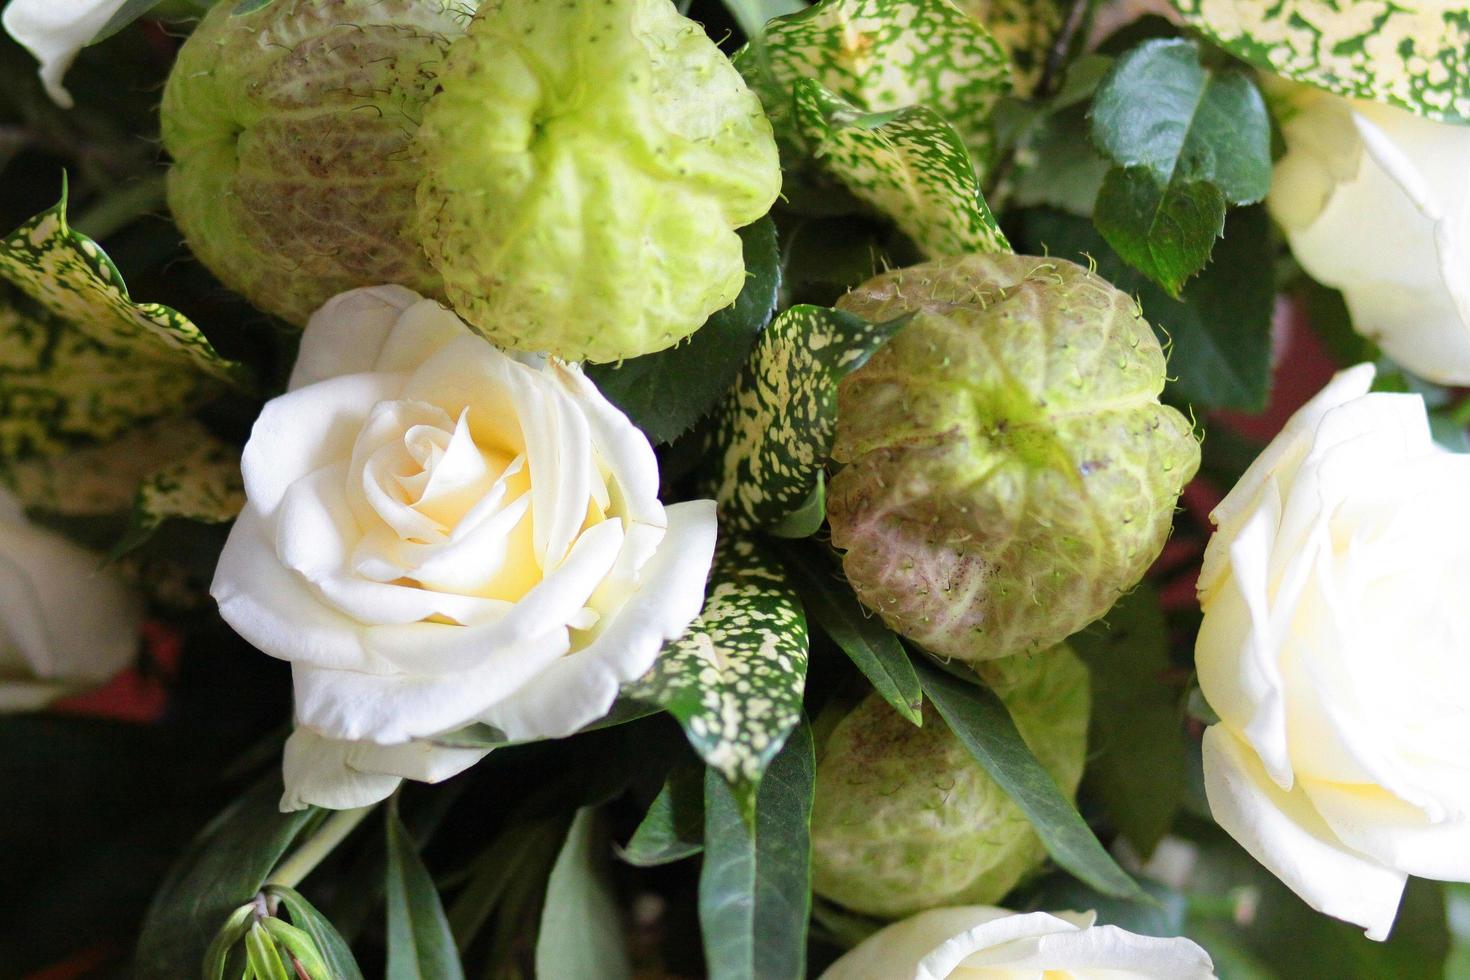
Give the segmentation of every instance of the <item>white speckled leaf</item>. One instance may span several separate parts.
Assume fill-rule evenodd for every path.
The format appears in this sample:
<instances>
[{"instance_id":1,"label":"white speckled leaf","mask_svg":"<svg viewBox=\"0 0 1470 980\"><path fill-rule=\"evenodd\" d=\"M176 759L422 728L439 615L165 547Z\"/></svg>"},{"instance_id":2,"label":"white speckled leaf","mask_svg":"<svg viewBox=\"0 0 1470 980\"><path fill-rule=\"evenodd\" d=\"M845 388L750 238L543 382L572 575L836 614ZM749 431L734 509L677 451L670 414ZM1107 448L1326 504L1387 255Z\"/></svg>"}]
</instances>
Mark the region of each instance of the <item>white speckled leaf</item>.
<instances>
[{"instance_id":1,"label":"white speckled leaf","mask_svg":"<svg viewBox=\"0 0 1470 980\"><path fill-rule=\"evenodd\" d=\"M1062 24L1061 8L1050 0L955 0L955 5L983 25L1009 55L1012 63L1012 77L1019 94L1029 94L1042 72L1048 51Z\"/></svg>"},{"instance_id":2,"label":"white speckled leaf","mask_svg":"<svg viewBox=\"0 0 1470 980\"><path fill-rule=\"evenodd\" d=\"M954 127L928 106L915 106L889 113L863 113L809 79L798 82L794 93L795 119L821 167L857 198L882 215L886 215L931 258L980 252L1010 251L1009 244L985 202L969 154Z\"/></svg>"},{"instance_id":3,"label":"white speckled leaf","mask_svg":"<svg viewBox=\"0 0 1470 980\"><path fill-rule=\"evenodd\" d=\"M179 312L160 305L133 303L117 269L97 243L67 227L65 194L62 200L0 240L0 458L55 452L115 436L140 423L182 412L213 391L221 380L239 378L239 368L218 355L197 327Z\"/></svg>"},{"instance_id":4,"label":"white speckled leaf","mask_svg":"<svg viewBox=\"0 0 1470 980\"><path fill-rule=\"evenodd\" d=\"M764 103L778 133L789 124L791 90L800 79L810 79L862 111L883 112L927 104L955 126L979 164L987 160L993 139L989 118L996 101L1011 89L1011 66L1004 49L980 22L946 0L825 0L808 9L767 23L765 37L771 77L759 71L755 59L746 53L736 61Z\"/></svg>"},{"instance_id":5,"label":"white speckled leaf","mask_svg":"<svg viewBox=\"0 0 1470 980\"><path fill-rule=\"evenodd\" d=\"M715 431L718 465L715 491L724 525L746 529L770 526L782 520L806 503L827 461L835 433L837 382L857 367L905 322L901 319L875 325L845 312L809 305L797 305L782 313L764 332L717 415Z\"/></svg>"},{"instance_id":6,"label":"white speckled leaf","mask_svg":"<svg viewBox=\"0 0 1470 980\"><path fill-rule=\"evenodd\" d=\"M185 455L149 474L139 488L134 509L134 528L129 537L134 540L146 535L170 518L176 517L203 523L220 524L235 519L246 501L241 473L239 450L219 440L207 436Z\"/></svg>"},{"instance_id":7,"label":"white speckled leaf","mask_svg":"<svg viewBox=\"0 0 1470 980\"><path fill-rule=\"evenodd\" d=\"M764 772L801 719L808 654L808 636L803 610L780 562L755 538L722 535L713 565L705 607L683 638L669 645L652 670L624 692L627 696L663 706L681 723L691 744L709 766L723 775L748 816L753 814L756 789Z\"/></svg>"},{"instance_id":8,"label":"white speckled leaf","mask_svg":"<svg viewBox=\"0 0 1470 980\"><path fill-rule=\"evenodd\" d=\"M1470 5L1445 2L1396 2L1381 0L1174 0L1174 4L1190 24L1204 31L1227 50L1260 68L1346 96L1386 102L1435 119L1470 120Z\"/></svg>"}]
</instances>

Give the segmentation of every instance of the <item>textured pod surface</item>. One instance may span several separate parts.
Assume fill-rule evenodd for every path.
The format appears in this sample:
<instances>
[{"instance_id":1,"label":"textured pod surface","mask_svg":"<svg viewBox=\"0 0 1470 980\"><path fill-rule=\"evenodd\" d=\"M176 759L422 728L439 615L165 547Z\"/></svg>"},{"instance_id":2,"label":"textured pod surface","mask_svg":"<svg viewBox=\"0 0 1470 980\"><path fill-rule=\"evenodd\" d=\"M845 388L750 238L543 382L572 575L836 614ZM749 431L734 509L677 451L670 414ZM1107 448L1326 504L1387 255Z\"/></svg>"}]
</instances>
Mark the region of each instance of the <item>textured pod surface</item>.
<instances>
[{"instance_id":1,"label":"textured pod surface","mask_svg":"<svg viewBox=\"0 0 1470 980\"><path fill-rule=\"evenodd\" d=\"M1043 862L1045 849L1021 810L982 769L927 703L922 728L912 726L874 692L834 727L819 763L812 826L814 887L818 894L864 913L895 918L937 906L996 902ZM982 666L982 675L1006 704L1028 746L1068 796L1074 795L1084 766L1090 703L1088 673L1073 653L1065 647Z\"/></svg>"},{"instance_id":2,"label":"textured pod surface","mask_svg":"<svg viewBox=\"0 0 1470 980\"><path fill-rule=\"evenodd\" d=\"M1176 498L1199 465L1199 449L1186 418L1157 400L1165 379L1164 353L1133 300L1094 274L1063 260L996 254L936 261L881 275L845 296L837 305L874 322L916 314L887 345L841 383L834 460L845 465L830 483L828 514L849 580L863 601L892 627L935 653L974 661L1048 648L1104 614L1157 557L1169 533Z\"/></svg>"},{"instance_id":3,"label":"textured pod surface","mask_svg":"<svg viewBox=\"0 0 1470 980\"><path fill-rule=\"evenodd\" d=\"M351 288L384 283L402 284L424 293L441 294L440 282L415 239L414 194L421 170L412 150L414 134L451 40L463 34L473 4L464 0L277 0L249 13L233 14L236 3L217 3L182 48L163 95L163 142L175 161L168 178L169 204L194 253L225 283L263 309L299 325L329 297Z\"/></svg>"},{"instance_id":4,"label":"textured pod surface","mask_svg":"<svg viewBox=\"0 0 1470 980\"><path fill-rule=\"evenodd\" d=\"M702 28L679 15L669 0L610 0L600 3L488 2L448 59L442 90L427 112L420 136L426 170L417 195L423 242L457 310L488 338L502 346L606 362L667 348L693 333L711 313L733 302L744 282L743 248L735 229L762 217L779 193L780 175L774 137L758 100Z\"/></svg>"}]
</instances>

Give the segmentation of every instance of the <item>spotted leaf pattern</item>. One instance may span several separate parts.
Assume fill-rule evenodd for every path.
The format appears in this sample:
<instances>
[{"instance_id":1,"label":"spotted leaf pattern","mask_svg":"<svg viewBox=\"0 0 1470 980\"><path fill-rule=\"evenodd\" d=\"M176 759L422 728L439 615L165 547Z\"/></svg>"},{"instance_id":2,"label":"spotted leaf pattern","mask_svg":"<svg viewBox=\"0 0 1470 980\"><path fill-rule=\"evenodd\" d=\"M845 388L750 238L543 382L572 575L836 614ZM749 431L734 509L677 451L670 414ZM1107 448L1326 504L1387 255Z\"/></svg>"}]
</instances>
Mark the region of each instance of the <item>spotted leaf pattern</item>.
<instances>
[{"instance_id":1,"label":"spotted leaf pattern","mask_svg":"<svg viewBox=\"0 0 1470 980\"><path fill-rule=\"evenodd\" d=\"M134 303L114 263L95 242L67 226L65 193L60 201L0 240L0 455L0 459L60 451L113 437L143 422L181 413L217 389L224 380L241 380L240 367L220 356L189 318L163 305Z\"/></svg>"},{"instance_id":2,"label":"spotted leaf pattern","mask_svg":"<svg viewBox=\"0 0 1470 980\"><path fill-rule=\"evenodd\" d=\"M668 646L652 670L623 693L628 697L662 705L680 722L690 742L706 763L726 779L748 820L753 818L756 790L765 771L801 719L808 655L808 635L803 610L780 562L755 537L722 535L714 560L704 609L683 637Z\"/></svg>"},{"instance_id":3,"label":"spotted leaf pattern","mask_svg":"<svg viewBox=\"0 0 1470 980\"><path fill-rule=\"evenodd\" d=\"M864 113L807 79L796 85L794 103L797 122L821 167L858 199L889 218L930 257L1011 250L983 197L971 158L954 127L928 106L914 106L889 113Z\"/></svg>"},{"instance_id":4,"label":"spotted leaf pattern","mask_svg":"<svg viewBox=\"0 0 1470 980\"><path fill-rule=\"evenodd\" d=\"M720 506L722 525L745 529L773 526L801 507L810 498L828 458L835 433L837 382L865 361L902 323L903 319L873 324L851 314L819 306L797 304L780 315L763 334L718 413L714 433L717 463L714 492Z\"/></svg>"},{"instance_id":5,"label":"spotted leaf pattern","mask_svg":"<svg viewBox=\"0 0 1470 980\"><path fill-rule=\"evenodd\" d=\"M1412 3L1379 0L1174 0L1174 5L1191 25L1200 29L1227 50L1260 68L1346 96L1385 102L1434 119L1470 121L1470 5L1450 2Z\"/></svg>"},{"instance_id":6,"label":"spotted leaf pattern","mask_svg":"<svg viewBox=\"0 0 1470 980\"><path fill-rule=\"evenodd\" d=\"M799 80L810 79L840 99L865 112L886 112L918 105L928 106L954 125L977 162L987 160L994 139L989 118L996 102L1011 89L1011 66L1005 50L980 22L947 0L823 0L809 8L767 23L764 42L770 71L764 71L748 48L736 61L763 102L779 135L791 132L791 92Z\"/></svg>"}]
</instances>

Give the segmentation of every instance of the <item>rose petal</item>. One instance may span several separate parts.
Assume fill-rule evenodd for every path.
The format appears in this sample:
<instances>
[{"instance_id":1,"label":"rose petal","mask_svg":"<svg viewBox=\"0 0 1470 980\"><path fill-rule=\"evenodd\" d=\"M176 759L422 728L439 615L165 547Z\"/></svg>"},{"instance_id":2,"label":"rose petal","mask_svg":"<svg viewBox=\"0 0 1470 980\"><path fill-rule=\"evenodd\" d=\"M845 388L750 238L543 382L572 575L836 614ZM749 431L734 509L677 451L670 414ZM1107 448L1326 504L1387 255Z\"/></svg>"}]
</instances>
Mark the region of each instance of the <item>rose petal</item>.
<instances>
[{"instance_id":1,"label":"rose petal","mask_svg":"<svg viewBox=\"0 0 1470 980\"><path fill-rule=\"evenodd\" d=\"M1369 939L1385 940L1394 920L1407 875L1344 845L1314 808L1301 787L1288 792L1276 785L1246 745L1217 724L1206 730L1203 743L1205 783L1210 810L1221 827L1293 891L1317 911L1364 926Z\"/></svg>"},{"instance_id":2,"label":"rose petal","mask_svg":"<svg viewBox=\"0 0 1470 980\"><path fill-rule=\"evenodd\" d=\"M705 596L705 581L713 556L717 526L714 501L698 500L667 506L668 530L655 556L642 571L639 590L603 624L600 636L585 648L559 660L510 698L492 706L478 718L504 731L513 740L564 737L608 713L622 685L641 677L653 664L666 641L680 637L700 611Z\"/></svg>"},{"instance_id":3,"label":"rose petal","mask_svg":"<svg viewBox=\"0 0 1470 980\"><path fill-rule=\"evenodd\" d=\"M355 743L326 738L306 728L297 727L287 741L283 753L282 766L285 789L278 808L285 813L316 806L337 810L354 809L374 804L390 796L402 781L394 774L358 770L347 763Z\"/></svg>"},{"instance_id":4,"label":"rose petal","mask_svg":"<svg viewBox=\"0 0 1470 980\"><path fill-rule=\"evenodd\" d=\"M384 345L405 311L423 299L414 291L398 285L381 285L350 290L333 297L311 316L302 335L298 355L288 383L288 390L293 391L329 378L375 370Z\"/></svg>"},{"instance_id":5,"label":"rose petal","mask_svg":"<svg viewBox=\"0 0 1470 980\"><path fill-rule=\"evenodd\" d=\"M0 18L6 31L40 62L38 73L50 98L62 108L72 108L73 100L61 82L77 55L105 26L127 0L13 0L5 8Z\"/></svg>"},{"instance_id":6,"label":"rose petal","mask_svg":"<svg viewBox=\"0 0 1470 980\"><path fill-rule=\"evenodd\" d=\"M1449 818L1432 823L1424 812L1377 786L1358 786L1302 780L1302 788L1335 835L1348 846L1388 866L1413 875L1447 881L1470 881L1470 820Z\"/></svg>"}]
</instances>

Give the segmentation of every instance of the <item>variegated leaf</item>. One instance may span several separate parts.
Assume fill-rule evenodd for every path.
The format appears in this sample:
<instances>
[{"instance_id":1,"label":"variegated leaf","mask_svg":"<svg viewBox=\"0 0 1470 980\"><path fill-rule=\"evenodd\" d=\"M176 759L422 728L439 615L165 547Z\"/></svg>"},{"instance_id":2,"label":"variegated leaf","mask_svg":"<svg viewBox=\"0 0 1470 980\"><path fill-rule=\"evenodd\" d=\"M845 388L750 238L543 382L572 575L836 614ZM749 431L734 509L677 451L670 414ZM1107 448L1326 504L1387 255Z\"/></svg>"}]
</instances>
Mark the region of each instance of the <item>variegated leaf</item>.
<instances>
[{"instance_id":1,"label":"variegated leaf","mask_svg":"<svg viewBox=\"0 0 1470 980\"><path fill-rule=\"evenodd\" d=\"M987 161L992 140L990 114L997 100L1009 91L1011 67L1004 49L981 23L946 0L824 0L805 10L767 23L764 37L770 72L761 71L756 58L744 51L736 62L760 96L779 133L790 126L791 92L798 81L808 78L864 112L884 112L926 104L955 125L978 164Z\"/></svg>"},{"instance_id":2,"label":"variegated leaf","mask_svg":"<svg viewBox=\"0 0 1470 980\"><path fill-rule=\"evenodd\" d=\"M1451 2L1400 2L1381 0L1173 0L1187 22L1205 32L1228 51L1263 69L1343 95L1389 103L1431 118L1470 121L1470 5Z\"/></svg>"},{"instance_id":3,"label":"variegated leaf","mask_svg":"<svg viewBox=\"0 0 1470 980\"><path fill-rule=\"evenodd\" d=\"M133 507L144 478L183 457L202 442L213 437L196 420L186 418L163 420L135 428L106 443L51 456L34 456L11 462L0 469L0 478L27 509L68 516L96 516L121 514Z\"/></svg>"},{"instance_id":4,"label":"variegated leaf","mask_svg":"<svg viewBox=\"0 0 1470 980\"><path fill-rule=\"evenodd\" d=\"M955 129L929 106L915 106L889 113L864 113L807 79L797 83L794 99L796 121L821 167L858 199L889 218L930 257L1010 250L1008 243L985 202L970 156Z\"/></svg>"},{"instance_id":5,"label":"variegated leaf","mask_svg":"<svg viewBox=\"0 0 1470 980\"><path fill-rule=\"evenodd\" d=\"M240 452L233 447L206 434L204 438L182 456L148 474L139 487L133 507L131 525L124 537L113 549L113 556L119 556L141 545L169 518L178 518L208 524L224 524L234 519L245 504L245 493L240 468Z\"/></svg>"},{"instance_id":6,"label":"variegated leaf","mask_svg":"<svg viewBox=\"0 0 1470 980\"><path fill-rule=\"evenodd\" d=\"M669 645L652 670L624 692L630 697L662 705L678 720L697 753L726 779L748 818L753 815L755 794L763 773L801 719L808 655L808 638L804 612L779 560L754 538L722 535L713 565L705 607L683 638Z\"/></svg>"},{"instance_id":7,"label":"variegated leaf","mask_svg":"<svg viewBox=\"0 0 1470 980\"><path fill-rule=\"evenodd\" d=\"M217 354L198 328L182 314L158 304L135 304L114 264L94 241L68 228L65 195L57 205L39 214L0 241L0 458L56 452L115 436L141 423L184 411L214 390L222 380L238 378L238 367Z\"/></svg>"},{"instance_id":8,"label":"variegated leaf","mask_svg":"<svg viewBox=\"0 0 1470 980\"><path fill-rule=\"evenodd\" d=\"M956 6L984 26L1010 56L1014 87L1019 94L1030 94L1042 72L1048 51L1062 25L1061 7L1050 0L955 0Z\"/></svg>"},{"instance_id":9,"label":"variegated leaf","mask_svg":"<svg viewBox=\"0 0 1470 980\"><path fill-rule=\"evenodd\" d=\"M718 462L715 491L723 524L748 530L778 523L807 502L827 461L835 433L837 382L858 366L901 326L902 320L874 325L852 314L813 305L797 305L782 313L764 332L718 414L714 435Z\"/></svg>"}]
</instances>

